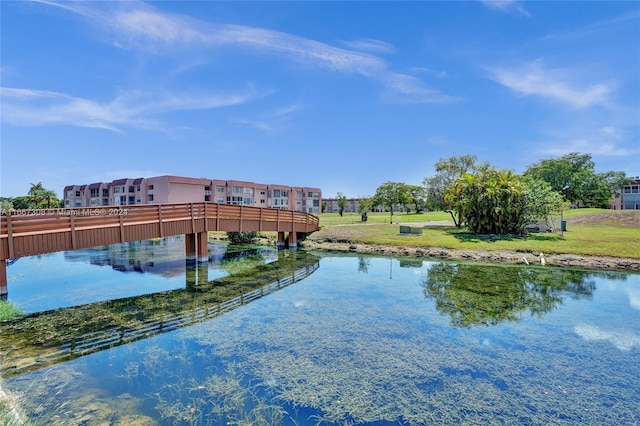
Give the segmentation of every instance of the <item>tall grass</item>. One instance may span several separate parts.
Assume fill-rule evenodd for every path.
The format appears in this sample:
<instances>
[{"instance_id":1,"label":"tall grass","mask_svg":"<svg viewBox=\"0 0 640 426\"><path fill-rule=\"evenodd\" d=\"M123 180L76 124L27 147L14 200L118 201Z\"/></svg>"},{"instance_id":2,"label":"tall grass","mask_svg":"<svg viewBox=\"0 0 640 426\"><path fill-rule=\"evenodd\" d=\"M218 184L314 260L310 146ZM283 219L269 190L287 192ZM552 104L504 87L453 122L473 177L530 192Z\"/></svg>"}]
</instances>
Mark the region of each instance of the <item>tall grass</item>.
<instances>
[{"instance_id":1,"label":"tall grass","mask_svg":"<svg viewBox=\"0 0 640 426\"><path fill-rule=\"evenodd\" d=\"M23 311L17 306L13 303L9 301L0 301L0 321L10 319L22 315Z\"/></svg>"}]
</instances>

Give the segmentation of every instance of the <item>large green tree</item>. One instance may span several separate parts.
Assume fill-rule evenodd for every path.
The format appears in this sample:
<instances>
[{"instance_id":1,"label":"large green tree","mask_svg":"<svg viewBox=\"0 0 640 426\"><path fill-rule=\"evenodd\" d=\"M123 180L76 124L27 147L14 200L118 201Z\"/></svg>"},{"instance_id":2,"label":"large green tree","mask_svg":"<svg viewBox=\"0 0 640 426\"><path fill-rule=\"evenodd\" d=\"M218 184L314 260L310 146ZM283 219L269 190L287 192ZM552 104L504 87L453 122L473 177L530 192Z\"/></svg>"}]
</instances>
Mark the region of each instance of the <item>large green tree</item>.
<instances>
[{"instance_id":1,"label":"large green tree","mask_svg":"<svg viewBox=\"0 0 640 426\"><path fill-rule=\"evenodd\" d=\"M434 166L435 174L430 177L426 177L423 181L427 208L434 210L446 210L448 206L444 199L447 189L451 187L455 181L466 173L473 173L479 171L481 168L490 166L485 162L479 164L476 156L470 155L463 155L439 159Z\"/></svg>"},{"instance_id":2,"label":"large green tree","mask_svg":"<svg viewBox=\"0 0 640 426\"><path fill-rule=\"evenodd\" d=\"M378 187L374 196L373 197L373 206L382 206L390 212L390 223L393 223L393 210L394 206L403 205L407 204L409 195L408 194L407 185L399 182L386 182Z\"/></svg>"},{"instance_id":3,"label":"large green tree","mask_svg":"<svg viewBox=\"0 0 640 426\"><path fill-rule=\"evenodd\" d=\"M343 216L343 214L345 210L348 203L347 197L341 192L338 192L336 197L336 201L338 206L338 212L340 216Z\"/></svg>"},{"instance_id":4,"label":"large green tree","mask_svg":"<svg viewBox=\"0 0 640 426\"><path fill-rule=\"evenodd\" d=\"M545 159L528 167L524 174L535 178L543 180L549 183L553 189L563 195L566 200L578 206L585 207L608 207L609 203L623 186L627 184L628 180L623 172L614 172L596 173L595 166L590 154L584 154L573 152L559 158Z\"/></svg>"},{"instance_id":5,"label":"large green tree","mask_svg":"<svg viewBox=\"0 0 640 426\"><path fill-rule=\"evenodd\" d=\"M455 210L458 217L458 226L464 221L473 233L484 234L525 234L526 219L522 191L522 185L518 177L510 171L504 171L487 168L475 174L465 174L456 180L453 186L449 188L445 196L451 210Z\"/></svg>"}]
</instances>

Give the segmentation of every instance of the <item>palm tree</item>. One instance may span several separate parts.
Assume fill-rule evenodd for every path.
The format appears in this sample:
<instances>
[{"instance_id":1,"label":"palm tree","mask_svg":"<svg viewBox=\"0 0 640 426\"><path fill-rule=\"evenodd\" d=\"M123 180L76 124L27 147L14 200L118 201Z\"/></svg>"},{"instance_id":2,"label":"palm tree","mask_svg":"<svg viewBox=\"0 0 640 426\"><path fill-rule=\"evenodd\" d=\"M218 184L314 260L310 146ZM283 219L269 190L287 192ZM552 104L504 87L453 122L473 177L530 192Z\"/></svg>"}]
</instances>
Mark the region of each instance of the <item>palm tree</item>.
<instances>
[{"instance_id":1,"label":"palm tree","mask_svg":"<svg viewBox=\"0 0 640 426\"><path fill-rule=\"evenodd\" d=\"M31 183L30 189L28 193L28 198L32 208L37 208L46 200L47 204L47 208L50 208L52 200L57 201L57 195L55 191L44 188L42 182L35 183L37 184Z\"/></svg>"}]
</instances>

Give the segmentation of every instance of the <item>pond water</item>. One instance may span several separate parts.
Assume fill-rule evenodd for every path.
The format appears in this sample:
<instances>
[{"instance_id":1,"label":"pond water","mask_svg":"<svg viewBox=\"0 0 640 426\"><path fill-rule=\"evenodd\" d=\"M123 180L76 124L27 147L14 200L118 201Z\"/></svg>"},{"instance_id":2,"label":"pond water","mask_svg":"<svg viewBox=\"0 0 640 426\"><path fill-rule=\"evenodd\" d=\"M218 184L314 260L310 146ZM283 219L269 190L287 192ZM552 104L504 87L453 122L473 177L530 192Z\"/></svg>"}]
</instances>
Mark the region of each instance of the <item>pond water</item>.
<instances>
[{"instance_id":1,"label":"pond water","mask_svg":"<svg viewBox=\"0 0 640 426\"><path fill-rule=\"evenodd\" d=\"M63 308L34 314L16 322L0 324L3 388L17 396L21 408L36 424L209 425L248 424L296 425L339 424L387 425L462 424L638 424L640 418L640 275L521 265L495 265L296 252L255 255L248 269L235 262L233 267L184 267L174 273L123 273L121 268L100 266L84 251L21 260L9 268L9 298L35 312L43 306ZM75 290L66 290L69 271L82 271L82 285ZM46 288L32 305L28 295L33 282L34 288ZM93 303L102 290L114 300Z\"/></svg>"}]
</instances>

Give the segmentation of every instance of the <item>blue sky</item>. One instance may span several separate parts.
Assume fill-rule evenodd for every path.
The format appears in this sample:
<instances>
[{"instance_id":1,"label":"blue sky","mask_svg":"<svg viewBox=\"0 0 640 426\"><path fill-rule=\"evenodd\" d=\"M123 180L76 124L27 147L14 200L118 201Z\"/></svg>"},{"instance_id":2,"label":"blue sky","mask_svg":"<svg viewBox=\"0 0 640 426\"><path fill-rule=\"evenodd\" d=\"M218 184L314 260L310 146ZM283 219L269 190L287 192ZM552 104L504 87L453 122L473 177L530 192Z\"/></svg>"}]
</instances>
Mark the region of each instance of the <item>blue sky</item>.
<instances>
[{"instance_id":1,"label":"blue sky","mask_svg":"<svg viewBox=\"0 0 640 426\"><path fill-rule=\"evenodd\" d=\"M519 173L537 161L575 151L592 155L598 171L619 170L633 176L640 175L640 2L568 2L471 1L467 2L102 2L1 1L1 95L0 196L26 195L30 183L40 182L60 195L65 185L168 174L319 187L328 198L340 191L351 197L372 195L380 184L391 180L420 185L438 159L466 153Z\"/></svg>"}]
</instances>

